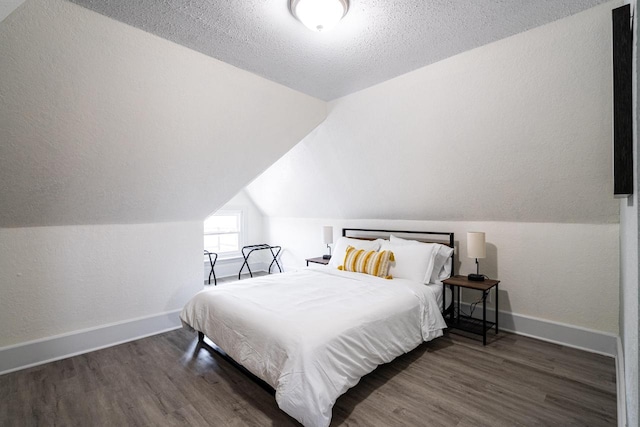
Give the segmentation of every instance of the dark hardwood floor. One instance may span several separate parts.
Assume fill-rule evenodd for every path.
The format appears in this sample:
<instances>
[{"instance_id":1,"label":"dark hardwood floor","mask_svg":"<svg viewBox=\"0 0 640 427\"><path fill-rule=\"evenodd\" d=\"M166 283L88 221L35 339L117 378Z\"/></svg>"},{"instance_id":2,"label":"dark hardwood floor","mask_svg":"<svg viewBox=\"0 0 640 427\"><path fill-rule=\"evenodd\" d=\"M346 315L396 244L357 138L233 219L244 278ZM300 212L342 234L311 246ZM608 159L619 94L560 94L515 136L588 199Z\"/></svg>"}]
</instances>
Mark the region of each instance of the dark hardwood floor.
<instances>
[{"instance_id":1,"label":"dark hardwood floor","mask_svg":"<svg viewBox=\"0 0 640 427\"><path fill-rule=\"evenodd\" d=\"M502 332L485 348L477 340L450 333L378 368L340 398L334 408L332 426L390 426L400 425L423 426L563 426L578 425L595 426L616 424L615 364L613 359ZM4 426L126 426L131 425L152 426L285 426L298 424L279 409L272 394L250 379L217 353L198 345L196 335L183 330L171 332L5 375L0 376L0 424Z\"/></svg>"}]
</instances>

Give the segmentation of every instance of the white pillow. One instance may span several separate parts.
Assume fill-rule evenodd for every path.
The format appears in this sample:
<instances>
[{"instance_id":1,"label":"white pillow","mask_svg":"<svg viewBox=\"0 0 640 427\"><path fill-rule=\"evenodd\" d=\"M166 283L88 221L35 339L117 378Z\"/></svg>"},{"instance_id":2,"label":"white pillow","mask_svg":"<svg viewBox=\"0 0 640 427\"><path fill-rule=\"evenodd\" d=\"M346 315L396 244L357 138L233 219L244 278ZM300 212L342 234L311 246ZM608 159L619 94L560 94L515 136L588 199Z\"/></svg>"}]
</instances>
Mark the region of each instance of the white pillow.
<instances>
[{"instance_id":1,"label":"white pillow","mask_svg":"<svg viewBox=\"0 0 640 427\"><path fill-rule=\"evenodd\" d=\"M425 243L417 242L413 244L385 242L381 245L380 250L391 250L394 254L395 262L391 263L389 274L395 278L401 278L423 283L429 283L433 269L435 257L437 253L435 245Z\"/></svg>"},{"instance_id":2,"label":"white pillow","mask_svg":"<svg viewBox=\"0 0 640 427\"><path fill-rule=\"evenodd\" d=\"M435 259L434 264L434 268L432 274L430 283L435 283L446 279L450 277L452 273L452 256L454 249L446 245L436 244L438 248L438 252Z\"/></svg>"},{"instance_id":3,"label":"white pillow","mask_svg":"<svg viewBox=\"0 0 640 427\"><path fill-rule=\"evenodd\" d=\"M373 241L350 238L344 237L340 237L336 242L333 249L331 258L328 264L331 267L336 268L343 263L345 256L347 247L352 246L358 249L363 249L366 251L378 251L380 244L377 240Z\"/></svg>"},{"instance_id":4,"label":"white pillow","mask_svg":"<svg viewBox=\"0 0 640 427\"><path fill-rule=\"evenodd\" d=\"M413 244L434 245L435 256L432 271L428 281L424 283L435 283L450 277L452 269L452 260L453 248L445 245L434 243L425 243L414 240L403 239L393 235L390 235L390 242L397 244Z\"/></svg>"},{"instance_id":5,"label":"white pillow","mask_svg":"<svg viewBox=\"0 0 640 427\"><path fill-rule=\"evenodd\" d=\"M419 244L424 243L415 240L411 240L398 237L394 235L390 235L390 242L396 244Z\"/></svg>"}]
</instances>

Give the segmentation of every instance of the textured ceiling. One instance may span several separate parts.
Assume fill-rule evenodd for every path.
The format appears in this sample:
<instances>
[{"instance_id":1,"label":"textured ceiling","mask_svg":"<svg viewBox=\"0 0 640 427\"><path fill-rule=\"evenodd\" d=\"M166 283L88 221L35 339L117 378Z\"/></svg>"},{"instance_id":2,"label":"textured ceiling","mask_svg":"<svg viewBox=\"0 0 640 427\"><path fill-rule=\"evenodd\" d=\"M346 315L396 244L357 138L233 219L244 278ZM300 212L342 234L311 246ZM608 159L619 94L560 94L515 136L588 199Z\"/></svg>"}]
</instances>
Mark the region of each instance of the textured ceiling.
<instances>
[{"instance_id":1,"label":"textured ceiling","mask_svg":"<svg viewBox=\"0 0 640 427\"><path fill-rule=\"evenodd\" d=\"M247 0L239 1L217 0L70 0L100 13L321 99L330 100L346 95L451 56L570 15L604 2L604 0L489 0L482 1L422 0L352 0L349 12L337 28L330 32L321 34L310 31L292 17L288 9L288 0Z\"/></svg>"},{"instance_id":2,"label":"textured ceiling","mask_svg":"<svg viewBox=\"0 0 640 427\"><path fill-rule=\"evenodd\" d=\"M2 21L19 6L25 1L23 0L0 0L0 21Z\"/></svg>"}]
</instances>

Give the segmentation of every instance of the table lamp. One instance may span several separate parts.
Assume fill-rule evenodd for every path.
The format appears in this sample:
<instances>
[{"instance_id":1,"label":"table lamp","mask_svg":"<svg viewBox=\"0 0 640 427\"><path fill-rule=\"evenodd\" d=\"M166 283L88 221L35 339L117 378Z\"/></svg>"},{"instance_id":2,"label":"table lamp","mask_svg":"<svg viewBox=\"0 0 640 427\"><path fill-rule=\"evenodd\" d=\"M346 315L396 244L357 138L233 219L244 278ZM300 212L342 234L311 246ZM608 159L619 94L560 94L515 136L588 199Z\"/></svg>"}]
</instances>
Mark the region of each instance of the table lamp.
<instances>
[{"instance_id":1,"label":"table lamp","mask_svg":"<svg viewBox=\"0 0 640 427\"><path fill-rule=\"evenodd\" d=\"M470 258L475 258L477 269L476 274L468 274L468 280L473 281L484 281L484 275L479 274L479 264L478 259L482 259L486 257L486 249L485 232L467 232L467 256Z\"/></svg>"},{"instance_id":2,"label":"table lamp","mask_svg":"<svg viewBox=\"0 0 640 427\"><path fill-rule=\"evenodd\" d=\"M323 241L325 245L326 243L328 250L329 248L329 254L325 255L323 255L323 259L331 259L331 248L330 244L334 243L333 242L333 227L331 226L323 226Z\"/></svg>"}]
</instances>

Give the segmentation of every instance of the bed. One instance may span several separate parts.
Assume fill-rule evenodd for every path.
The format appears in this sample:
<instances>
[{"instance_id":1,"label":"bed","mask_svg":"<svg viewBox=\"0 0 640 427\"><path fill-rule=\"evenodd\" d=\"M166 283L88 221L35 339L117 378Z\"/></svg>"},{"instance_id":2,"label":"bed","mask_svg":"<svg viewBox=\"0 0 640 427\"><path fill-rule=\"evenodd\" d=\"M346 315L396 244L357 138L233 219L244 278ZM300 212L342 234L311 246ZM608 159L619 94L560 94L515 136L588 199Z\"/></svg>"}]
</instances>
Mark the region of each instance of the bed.
<instances>
[{"instance_id":1,"label":"bed","mask_svg":"<svg viewBox=\"0 0 640 427\"><path fill-rule=\"evenodd\" d=\"M446 325L442 316L443 286L437 281L425 284L427 278L425 272L400 261L399 254L405 262L413 256L421 259L427 246L397 237L419 232L395 232L359 229L343 229L343 238L336 242L333 259L328 266L314 266L288 272L219 285L215 288L197 293L186 305L179 316L186 328L199 332L200 341L206 335L231 358L274 389L277 403L282 410L307 427L324 427L330 424L333 406L338 397L358 383L359 379L380 365L410 351L422 343L441 336ZM370 248L396 248L398 253L389 272L401 275L392 279L337 269L343 245ZM445 237L444 245L433 245L432 251L439 252L434 246L450 248L449 255L445 262L450 268L439 270L440 277L451 273L453 266L453 233L419 233L423 235ZM376 239L376 234L390 234L394 241ZM429 262L433 265L438 256L432 255ZM348 233L354 234L357 239L347 237ZM433 271L428 278L437 278Z\"/></svg>"}]
</instances>

